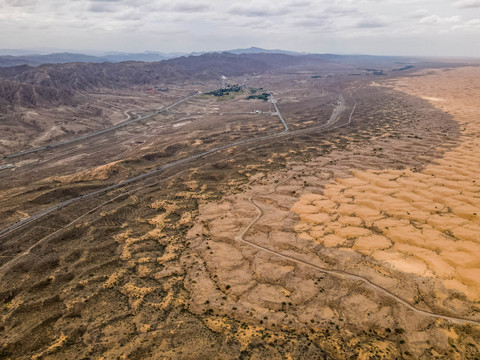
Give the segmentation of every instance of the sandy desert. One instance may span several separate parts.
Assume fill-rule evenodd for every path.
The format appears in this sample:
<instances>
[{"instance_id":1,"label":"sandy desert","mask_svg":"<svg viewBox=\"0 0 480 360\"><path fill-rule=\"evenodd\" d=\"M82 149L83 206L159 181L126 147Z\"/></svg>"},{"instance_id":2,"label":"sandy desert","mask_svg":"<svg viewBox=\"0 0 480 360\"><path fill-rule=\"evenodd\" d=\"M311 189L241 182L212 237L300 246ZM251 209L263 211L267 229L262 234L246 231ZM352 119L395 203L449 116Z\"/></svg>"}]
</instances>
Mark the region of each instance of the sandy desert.
<instances>
[{"instance_id":1,"label":"sandy desert","mask_svg":"<svg viewBox=\"0 0 480 360\"><path fill-rule=\"evenodd\" d=\"M416 130L416 136L423 137L421 149L412 144L389 143L390 131L371 139L370 146L375 150L374 155L359 157L365 146L328 154L303 163L289 162L284 170L268 174L258 173L250 177L248 191L228 197L219 203L200 206L198 223L188 232L193 245L190 255L185 258L188 264L187 289L192 293L191 306L199 312L204 312L206 306L218 312L257 324L242 336L280 328L306 332L311 329L328 333L320 343L335 347L335 357L348 356L344 349L356 343L358 358L410 356L414 358L467 358L478 352L478 336L480 327L480 267L479 166L477 154L480 144L478 137L480 125L478 100L480 68L467 68L426 71L415 76L372 85L391 88L425 100L443 112L450 114L460 127L460 136L454 136L455 130L426 125L423 134ZM360 334L376 333L375 340L366 343ZM397 169L400 162L407 165Z\"/></svg>"}]
</instances>

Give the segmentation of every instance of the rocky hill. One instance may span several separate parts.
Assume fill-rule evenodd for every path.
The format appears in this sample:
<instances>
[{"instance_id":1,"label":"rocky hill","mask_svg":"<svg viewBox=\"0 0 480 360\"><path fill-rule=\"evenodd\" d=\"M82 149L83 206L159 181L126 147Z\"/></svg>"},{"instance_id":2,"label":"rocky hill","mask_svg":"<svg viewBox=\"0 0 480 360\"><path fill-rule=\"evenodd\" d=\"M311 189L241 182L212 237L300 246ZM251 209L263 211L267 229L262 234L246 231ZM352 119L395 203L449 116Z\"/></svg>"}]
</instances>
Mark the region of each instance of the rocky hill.
<instances>
[{"instance_id":1,"label":"rocky hill","mask_svg":"<svg viewBox=\"0 0 480 360\"><path fill-rule=\"evenodd\" d=\"M59 105L71 105L75 103L72 101L73 93L68 90L62 90L50 87L35 85L8 80L0 80L0 111L5 112L10 108L21 107L30 108L28 107Z\"/></svg>"},{"instance_id":2,"label":"rocky hill","mask_svg":"<svg viewBox=\"0 0 480 360\"><path fill-rule=\"evenodd\" d=\"M141 62L105 63L80 63L46 64L35 67L26 65L13 67L0 68L0 97L4 104L15 105L44 105L71 102L75 91L92 91L99 88L118 89L135 86L153 85L160 82L167 83L182 83L186 81L203 81L217 78L223 74L227 76L240 76L245 74L262 73L271 70L296 64L307 61L306 57L297 57L279 54L249 54L237 55L226 53L220 54L207 54L199 56L182 57L165 61L148 63Z\"/></svg>"},{"instance_id":3,"label":"rocky hill","mask_svg":"<svg viewBox=\"0 0 480 360\"><path fill-rule=\"evenodd\" d=\"M145 62L133 61L117 63L105 63L82 62L54 64L45 64L37 66L26 65L0 68L1 98L9 104L38 103L31 95L34 85L36 94L44 94L45 100L39 103L47 104L67 103L72 101L72 96L78 91L88 92L97 89L107 89L118 90L140 86L155 85L159 83L182 84L186 82L205 81L215 79L223 75L230 77L251 74L263 74L269 72L288 69L290 67L331 71L341 70L355 72L359 70L376 66L380 69L390 70L406 63L419 63L423 60L389 57L322 55L294 55L275 53L264 53L234 54L226 53L209 53L198 56L187 56L156 62ZM18 92L19 83L23 91Z\"/></svg>"}]
</instances>

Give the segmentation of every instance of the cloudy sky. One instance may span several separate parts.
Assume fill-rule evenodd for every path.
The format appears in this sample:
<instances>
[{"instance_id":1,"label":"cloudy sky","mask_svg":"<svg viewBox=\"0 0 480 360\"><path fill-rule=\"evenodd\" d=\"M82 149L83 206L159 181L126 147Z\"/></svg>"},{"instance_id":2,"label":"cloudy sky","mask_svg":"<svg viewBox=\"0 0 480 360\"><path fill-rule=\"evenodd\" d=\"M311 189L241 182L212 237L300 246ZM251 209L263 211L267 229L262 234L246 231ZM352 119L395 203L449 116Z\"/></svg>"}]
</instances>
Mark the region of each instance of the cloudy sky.
<instances>
[{"instance_id":1,"label":"cloudy sky","mask_svg":"<svg viewBox=\"0 0 480 360\"><path fill-rule=\"evenodd\" d=\"M0 48L49 48L75 50L116 51L142 52L148 50L167 52L179 52L222 50L254 46L321 53L393 55L480 56L480 0L242 0L0 0Z\"/></svg>"}]
</instances>

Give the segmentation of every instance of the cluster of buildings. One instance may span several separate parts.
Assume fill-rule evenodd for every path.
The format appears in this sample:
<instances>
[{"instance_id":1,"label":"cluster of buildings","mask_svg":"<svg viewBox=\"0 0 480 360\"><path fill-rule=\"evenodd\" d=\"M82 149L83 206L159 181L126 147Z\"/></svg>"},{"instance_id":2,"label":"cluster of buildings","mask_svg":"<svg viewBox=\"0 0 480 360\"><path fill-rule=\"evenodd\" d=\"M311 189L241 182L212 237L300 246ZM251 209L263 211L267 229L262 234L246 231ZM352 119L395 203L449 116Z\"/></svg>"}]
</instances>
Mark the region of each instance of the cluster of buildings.
<instances>
[{"instance_id":1,"label":"cluster of buildings","mask_svg":"<svg viewBox=\"0 0 480 360\"><path fill-rule=\"evenodd\" d=\"M157 86L152 87L154 88L147 88L146 91L147 93L152 94L160 92L168 92L169 90L168 88L164 88Z\"/></svg>"}]
</instances>

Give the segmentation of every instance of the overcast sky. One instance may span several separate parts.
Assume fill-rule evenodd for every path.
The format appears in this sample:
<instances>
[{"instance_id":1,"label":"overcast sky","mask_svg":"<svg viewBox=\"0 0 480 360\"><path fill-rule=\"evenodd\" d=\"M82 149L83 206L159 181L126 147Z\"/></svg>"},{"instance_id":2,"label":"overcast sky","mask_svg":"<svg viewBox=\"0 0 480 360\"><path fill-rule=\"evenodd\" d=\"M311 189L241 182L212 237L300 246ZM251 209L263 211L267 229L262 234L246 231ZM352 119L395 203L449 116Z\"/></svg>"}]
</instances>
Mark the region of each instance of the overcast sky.
<instances>
[{"instance_id":1,"label":"overcast sky","mask_svg":"<svg viewBox=\"0 0 480 360\"><path fill-rule=\"evenodd\" d=\"M182 52L220 50L254 46L321 53L393 55L480 56L480 0L255 0L85 0L0 0L0 48L50 48L76 50L117 51L141 52L148 50L167 52Z\"/></svg>"}]
</instances>

